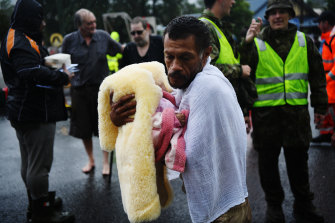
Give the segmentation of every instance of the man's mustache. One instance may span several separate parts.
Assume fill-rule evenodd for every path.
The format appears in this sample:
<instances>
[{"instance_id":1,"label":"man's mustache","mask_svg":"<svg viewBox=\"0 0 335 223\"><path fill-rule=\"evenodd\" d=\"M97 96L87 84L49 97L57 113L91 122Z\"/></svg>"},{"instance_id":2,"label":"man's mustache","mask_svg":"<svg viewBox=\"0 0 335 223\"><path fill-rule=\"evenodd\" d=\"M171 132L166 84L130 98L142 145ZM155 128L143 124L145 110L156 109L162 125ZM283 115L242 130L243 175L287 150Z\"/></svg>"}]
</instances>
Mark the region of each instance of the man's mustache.
<instances>
[{"instance_id":1,"label":"man's mustache","mask_svg":"<svg viewBox=\"0 0 335 223\"><path fill-rule=\"evenodd\" d=\"M182 74L180 71L173 71L175 72L168 73L168 77L174 78L178 78L185 79L187 78L183 75Z\"/></svg>"}]
</instances>

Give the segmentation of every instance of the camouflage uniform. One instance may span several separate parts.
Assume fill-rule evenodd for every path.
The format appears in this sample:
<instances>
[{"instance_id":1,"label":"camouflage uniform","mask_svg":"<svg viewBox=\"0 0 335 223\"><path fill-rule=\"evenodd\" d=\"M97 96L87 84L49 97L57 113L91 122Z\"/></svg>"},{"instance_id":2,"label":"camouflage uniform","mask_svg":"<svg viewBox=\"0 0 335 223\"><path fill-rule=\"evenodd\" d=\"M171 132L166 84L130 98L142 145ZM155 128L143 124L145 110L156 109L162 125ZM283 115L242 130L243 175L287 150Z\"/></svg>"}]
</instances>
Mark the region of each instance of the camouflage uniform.
<instances>
[{"instance_id":1,"label":"camouflage uniform","mask_svg":"<svg viewBox=\"0 0 335 223\"><path fill-rule=\"evenodd\" d=\"M308 150L311 137L310 119L307 105L294 106L286 104L282 106L264 107L252 108L253 138L254 147L259 151L259 170L261 179L261 183L265 193L268 204L280 205L284 198L284 193L280 183L280 179L278 169L278 157L283 146L288 174L292 191L297 202L306 203L310 202L313 198L309 188L308 169ZM308 80L311 92L310 98L314 113L325 114L327 110L327 103L326 82L323 70L322 61L317 49L310 38L306 35L308 60L309 67ZM263 29L258 36L259 39L266 41L284 62L288 54L294 41L297 29L295 25L289 23L288 30L273 30L268 26ZM251 79L255 82L255 73L259 57L254 41L243 45L241 51L241 62L248 64L252 68Z\"/></svg>"},{"instance_id":2,"label":"camouflage uniform","mask_svg":"<svg viewBox=\"0 0 335 223\"><path fill-rule=\"evenodd\" d=\"M252 107L253 104L257 97L257 92L254 84L250 78L241 78L242 74L242 69L240 64L217 64L216 62L220 54L220 43L218 38L214 27L208 22L204 21L210 31L210 44L212 47L211 60L211 64L215 66L224 74L226 78L230 81L234 88L240 105L242 109L244 115L247 116L249 111ZM221 30L224 34L232 48L236 59L239 55L237 47L231 33L231 27L230 23L217 19L214 15L209 9L205 9L203 12L201 17L207 18L214 22Z\"/></svg>"}]
</instances>

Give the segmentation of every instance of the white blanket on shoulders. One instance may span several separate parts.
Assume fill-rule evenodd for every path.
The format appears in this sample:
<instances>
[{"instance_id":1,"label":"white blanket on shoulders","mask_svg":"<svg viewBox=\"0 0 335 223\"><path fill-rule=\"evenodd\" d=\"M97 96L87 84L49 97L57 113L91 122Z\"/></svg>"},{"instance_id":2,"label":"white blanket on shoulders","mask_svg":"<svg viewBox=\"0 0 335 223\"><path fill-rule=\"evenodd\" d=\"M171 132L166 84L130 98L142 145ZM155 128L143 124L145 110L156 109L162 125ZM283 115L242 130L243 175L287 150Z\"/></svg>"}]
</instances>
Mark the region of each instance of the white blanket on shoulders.
<instances>
[{"instance_id":1,"label":"white blanket on shoulders","mask_svg":"<svg viewBox=\"0 0 335 223\"><path fill-rule=\"evenodd\" d=\"M185 109L190 111L185 137L186 145L186 167L183 176L192 222L211 222L234 206L243 203L248 195L246 183L246 158L247 138L245 125L243 115L239 105L233 88L230 83L217 68L209 64L210 60L209 58L202 72L198 73L196 77L190 85L185 91L177 90L175 96L180 110Z\"/></svg>"}]
</instances>

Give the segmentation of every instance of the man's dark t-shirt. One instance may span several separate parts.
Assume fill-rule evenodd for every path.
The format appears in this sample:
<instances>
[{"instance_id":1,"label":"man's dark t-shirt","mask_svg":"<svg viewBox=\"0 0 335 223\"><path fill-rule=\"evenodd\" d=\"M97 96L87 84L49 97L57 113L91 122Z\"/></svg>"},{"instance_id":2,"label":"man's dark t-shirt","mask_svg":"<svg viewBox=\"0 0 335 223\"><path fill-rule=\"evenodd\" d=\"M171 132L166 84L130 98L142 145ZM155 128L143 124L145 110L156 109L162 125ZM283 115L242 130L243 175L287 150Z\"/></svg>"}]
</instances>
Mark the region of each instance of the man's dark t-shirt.
<instances>
[{"instance_id":1,"label":"man's dark t-shirt","mask_svg":"<svg viewBox=\"0 0 335 223\"><path fill-rule=\"evenodd\" d=\"M164 50L162 37L158 36L150 36L150 45L148 50L146 54L142 57L138 54L137 47L135 43L133 42L128 43L124 49L123 56L120 66L121 68L128 65L136 63L146 62L157 61L165 65L164 60Z\"/></svg>"}]
</instances>

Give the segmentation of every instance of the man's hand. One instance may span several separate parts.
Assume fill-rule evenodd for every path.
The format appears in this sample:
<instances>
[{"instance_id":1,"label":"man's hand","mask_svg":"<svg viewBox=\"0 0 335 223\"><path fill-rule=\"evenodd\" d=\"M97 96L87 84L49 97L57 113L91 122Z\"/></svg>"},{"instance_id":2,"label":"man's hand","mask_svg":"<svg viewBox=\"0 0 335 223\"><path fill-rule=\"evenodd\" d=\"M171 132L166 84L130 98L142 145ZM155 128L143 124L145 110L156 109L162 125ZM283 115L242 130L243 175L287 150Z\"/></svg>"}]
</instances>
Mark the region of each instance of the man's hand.
<instances>
[{"instance_id":1,"label":"man's hand","mask_svg":"<svg viewBox=\"0 0 335 223\"><path fill-rule=\"evenodd\" d=\"M249 77L250 75L251 69L249 65L241 65L242 71L242 78Z\"/></svg>"},{"instance_id":2,"label":"man's hand","mask_svg":"<svg viewBox=\"0 0 335 223\"><path fill-rule=\"evenodd\" d=\"M71 80L74 76L74 73L70 73L66 68L65 63L64 65L63 63L62 68L65 74L66 73L68 76L70 82Z\"/></svg>"},{"instance_id":3,"label":"man's hand","mask_svg":"<svg viewBox=\"0 0 335 223\"><path fill-rule=\"evenodd\" d=\"M248 135L249 134L251 129L251 124L249 116L244 116L245 123L246 127L246 131Z\"/></svg>"},{"instance_id":4,"label":"man's hand","mask_svg":"<svg viewBox=\"0 0 335 223\"><path fill-rule=\"evenodd\" d=\"M126 95L120 98L117 102L113 103L113 92L111 92L110 97L110 106L111 108L110 117L115 126L119 127L127 123L132 122L133 122L134 118L130 118L129 116L131 116L135 114L136 110L136 100L132 100L136 97L132 94L130 95Z\"/></svg>"},{"instance_id":5,"label":"man's hand","mask_svg":"<svg viewBox=\"0 0 335 223\"><path fill-rule=\"evenodd\" d=\"M326 116L321 114L315 113L314 116L314 123L317 129L319 129L321 127L325 117Z\"/></svg>"},{"instance_id":6,"label":"man's hand","mask_svg":"<svg viewBox=\"0 0 335 223\"><path fill-rule=\"evenodd\" d=\"M247 32L245 40L248 44L249 43L252 41L253 41L254 37L256 37L259 33L261 29L262 25L262 19L259 17L258 17L256 22L256 19L252 19L252 21Z\"/></svg>"}]
</instances>

